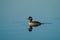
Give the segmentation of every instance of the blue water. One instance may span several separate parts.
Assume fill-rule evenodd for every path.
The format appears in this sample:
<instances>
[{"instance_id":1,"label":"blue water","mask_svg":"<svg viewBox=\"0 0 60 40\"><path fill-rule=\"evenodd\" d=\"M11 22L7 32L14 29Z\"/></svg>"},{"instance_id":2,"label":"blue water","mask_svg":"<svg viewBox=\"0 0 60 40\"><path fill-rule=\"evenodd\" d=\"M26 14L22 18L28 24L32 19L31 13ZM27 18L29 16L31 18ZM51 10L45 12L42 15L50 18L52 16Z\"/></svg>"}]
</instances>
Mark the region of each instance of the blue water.
<instances>
[{"instance_id":1,"label":"blue water","mask_svg":"<svg viewBox=\"0 0 60 40\"><path fill-rule=\"evenodd\" d=\"M60 40L60 0L0 0L0 40ZM29 33L28 29L29 27L28 22L29 22L27 18L30 16L34 17L33 18L33 20L39 21L43 23L47 23L45 24L40 25L42 26L34 27L31 33L30 31ZM49 23L51 24L48 24Z\"/></svg>"}]
</instances>

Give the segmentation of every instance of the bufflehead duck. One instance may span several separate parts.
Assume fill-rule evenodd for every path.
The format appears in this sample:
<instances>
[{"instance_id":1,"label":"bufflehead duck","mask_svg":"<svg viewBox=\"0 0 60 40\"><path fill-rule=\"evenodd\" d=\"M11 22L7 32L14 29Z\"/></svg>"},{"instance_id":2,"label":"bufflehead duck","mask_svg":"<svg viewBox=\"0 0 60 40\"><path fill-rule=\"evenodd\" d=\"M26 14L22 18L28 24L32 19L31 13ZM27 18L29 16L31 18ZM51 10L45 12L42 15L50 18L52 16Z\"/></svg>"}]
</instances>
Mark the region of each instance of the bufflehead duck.
<instances>
[{"instance_id":1,"label":"bufflehead duck","mask_svg":"<svg viewBox=\"0 0 60 40\"><path fill-rule=\"evenodd\" d=\"M28 17L29 23L29 29L27 30L32 31L33 28L31 27L35 27L41 25L41 23L37 21L31 21L34 19L30 16Z\"/></svg>"}]
</instances>

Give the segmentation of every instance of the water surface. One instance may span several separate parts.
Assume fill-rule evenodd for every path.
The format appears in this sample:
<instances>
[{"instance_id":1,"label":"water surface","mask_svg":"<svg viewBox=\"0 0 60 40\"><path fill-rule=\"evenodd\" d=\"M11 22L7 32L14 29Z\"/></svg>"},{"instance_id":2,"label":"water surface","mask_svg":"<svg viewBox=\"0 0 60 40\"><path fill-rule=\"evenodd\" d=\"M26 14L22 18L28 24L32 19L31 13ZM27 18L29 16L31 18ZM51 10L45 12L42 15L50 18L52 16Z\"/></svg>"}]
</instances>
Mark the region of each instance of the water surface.
<instances>
[{"instance_id":1,"label":"water surface","mask_svg":"<svg viewBox=\"0 0 60 40\"><path fill-rule=\"evenodd\" d=\"M0 40L60 40L60 4L59 0L1 0L0 3L1 4L0 7L0 12L1 10L0 15ZM42 22L43 23L52 23L50 24L42 24L41 26L35 27L33 28L32 32L29 32L28 29L29 27L28 22L29 22L27 18L30 16L34 17L33 18L33 20Z\"/></svg>"}]
</instances>

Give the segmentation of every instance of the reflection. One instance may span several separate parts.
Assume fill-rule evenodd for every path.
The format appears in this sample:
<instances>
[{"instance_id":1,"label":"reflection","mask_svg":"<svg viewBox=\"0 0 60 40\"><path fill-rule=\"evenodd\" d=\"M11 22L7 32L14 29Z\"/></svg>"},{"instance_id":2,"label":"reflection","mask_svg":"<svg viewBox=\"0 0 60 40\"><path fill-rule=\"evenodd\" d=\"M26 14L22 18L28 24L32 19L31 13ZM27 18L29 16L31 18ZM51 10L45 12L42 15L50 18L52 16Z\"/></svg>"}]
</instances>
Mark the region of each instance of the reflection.
<instances>
[{"instance_id":1,"label":"reflection","mask_svg":"<svg viewBox=\"0 0 60 40\"><path fill-rule=\"evenodd\" d=\"M30 31L28 32L31 32L33 28L32 27L31 25L28 30Z\"/></svg>"},{"instance_id":2,"label":"reflection","mask_svg":"<svg viewBox=\"0 0 60 40\"><path fill-rule=\"evenodd\" d=\"M43 23L36 21L32 21L33 19L30 15L28 18L29 22L29 26L28 31L31 32L33 28L33 27L37 27L41 25L42 24L53 24L51 23Z\"/></svg>"}]
</instances>

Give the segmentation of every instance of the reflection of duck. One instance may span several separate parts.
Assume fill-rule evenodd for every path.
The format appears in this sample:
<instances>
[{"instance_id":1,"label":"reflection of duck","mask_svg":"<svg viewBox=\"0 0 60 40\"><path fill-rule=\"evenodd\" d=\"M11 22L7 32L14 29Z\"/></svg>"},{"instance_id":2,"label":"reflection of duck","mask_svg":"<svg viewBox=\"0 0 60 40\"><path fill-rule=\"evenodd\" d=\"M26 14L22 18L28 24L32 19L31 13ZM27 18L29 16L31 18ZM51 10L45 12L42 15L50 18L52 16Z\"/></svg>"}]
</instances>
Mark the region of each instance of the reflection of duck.
<instances>
[{"instance_id":1,"label":"reflection of duck","mask_svg":"<svg viewBox=\"0 0 60 40\"><path fill-rule=\"evenodd\" d=\"M28 19L29 21L30 19L29 26L30 26L29 31L32 31L32 26L37 26L41 25L41 23L37 21L32 21L33 19L30 15Z\"/></svg>"}]
</instances>

